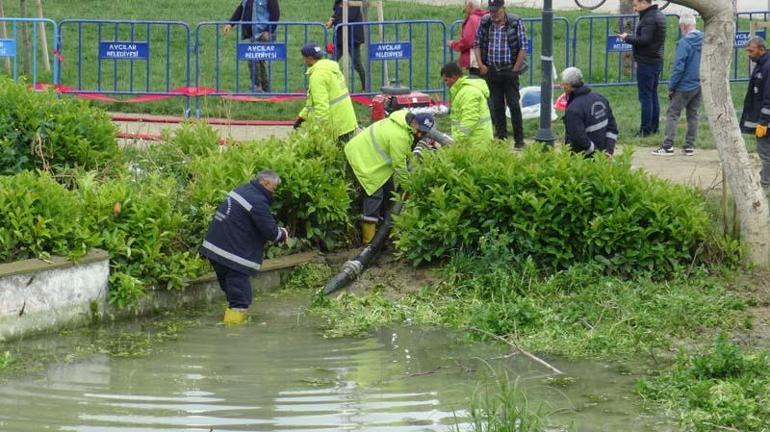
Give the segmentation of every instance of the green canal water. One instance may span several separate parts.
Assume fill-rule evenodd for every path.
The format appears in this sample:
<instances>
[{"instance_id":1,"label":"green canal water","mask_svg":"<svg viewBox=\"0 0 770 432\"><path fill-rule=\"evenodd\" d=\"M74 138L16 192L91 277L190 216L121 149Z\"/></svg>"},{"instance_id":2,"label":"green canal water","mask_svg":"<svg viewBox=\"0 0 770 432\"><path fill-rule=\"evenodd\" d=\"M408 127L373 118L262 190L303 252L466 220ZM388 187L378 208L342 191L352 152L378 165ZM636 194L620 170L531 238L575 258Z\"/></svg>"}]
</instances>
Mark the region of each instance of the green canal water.
<instances>
[{"instance_id":1,"label":"green canal water","mask_svg":"<svg viewBox=\"0 0 770 432\"><path fill-rule=\"evenodd\" d=\"M69 335L44 336L0 347L23 356L48 353L45 361L32 368L23 368L0 374L0 431L154 431L287 431L310 432L331 431L406 432L468 430L468 399L479 384L504 371L525 390L530 404L547 403L554 430L597 431L676 431L676 426L655 413L645 412L633 391L633 378L622 365L547 359L570 377L554 383L548 370L522 356L508 356L505 346L463 342L463 335L438 330L407 327L384 329L364 339L324 339L311 318L301 312L308 299L289 294L258 299L252 323L244 327L227 328L217 324L222 309L212 306L196 312L195 323L182 329L174 338L152 344L147 355L135 358L89 353L77 356L78 346L93 343L93 330L78 330ZM139 320L99 330L101 342L120 339L122 334L139 330L148 322Z\"/></svg>"}]
</instances>

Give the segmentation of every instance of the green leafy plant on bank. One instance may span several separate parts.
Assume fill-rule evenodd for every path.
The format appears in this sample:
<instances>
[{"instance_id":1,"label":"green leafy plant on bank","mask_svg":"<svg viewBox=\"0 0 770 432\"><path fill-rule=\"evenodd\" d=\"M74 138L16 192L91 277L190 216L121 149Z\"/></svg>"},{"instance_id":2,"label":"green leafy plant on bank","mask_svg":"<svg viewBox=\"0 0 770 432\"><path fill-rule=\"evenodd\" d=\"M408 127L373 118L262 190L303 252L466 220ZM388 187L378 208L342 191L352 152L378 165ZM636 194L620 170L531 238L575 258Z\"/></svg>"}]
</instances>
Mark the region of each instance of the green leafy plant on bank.
<instances>
[{"instance_id":1,"label":"green leafy plant on bank","mask_svg":"<svg viewBox=\"0 0 770 432\"><path fill-rule=\"evenodd\" d=\"M575 358L627 358L634 355L656 355L656 350L669 348L674 340L696 336L712 329L732 329L746 324L746 301L727 289L729 278L710 275L703 268L689 274L674 274L665 283L642 277L627 279L604 275L600 266L583 264L553 273L539 270L532 260L522 263L505 250L508 240L504 239L496 243L486 243L481 255L457 254L444 269L441 282L406 295L392 296L383 288L358 295L344 294L336 298L315 302L313 309L325 322L327 337L363 335L379 327L395 323L448 327L468 332L469 337L485 338L485 333L514 338L520 346L530 351L564 355Z\"/></svg>"},{"instance_id":2,"label":"green leafy plant on bank","mask_svg":"<svg viewBox=\"0 0 770 432\"><path fill-rule=\"evenodd\" d=\"M491 385L483 384L478 386L471 397L468 415L470 430L477 432L539 432L547 430L549 413L545 404L531 404L524 391L520 388L517 380L512 380L507 372L496 377ZM456 425L454 430L458 432L465 430Z\"/></svg>"},{"instance_id":3,"label":"green leafy plant on bank","mask_svg":"<svg viewBox=\"0 0 770 432\"><path fill-rule=\"evenodd\" d=\"M84 206L84 225L99 230L93 246L110 251L111 274L110 279L110 301L120 306L131 305L142 295L146 286L170 289L183 289L186 280L203 273L203 262L197 257L195 244L190 244L182 237L183 229L188 223L189 216L177 210L181 203L181 193L174 179L152 172L137 176L127 175L101 182L88 173L79 179L78 187Z\"/></svg>"},{"instance_id":4,"label":"green leafy plant on bank","mask_svg":"<svg viewBox=\"0 0 770 432\"><path fill-rule=\"evenodd\" d=\"M0 174L13 174L23 170L42 169L56 173L65 168L76 167L87 169L103 169L119 160L121 155L115 139L116 131L107 113L102 110L91 107L88 103L70 98L59 98L51 91L36 92L29 90L24 82L16 83L4 75L0 79Z\"/></svg>"},{"instance_id":5,"label":"green leafy plant on bank","mask_svg":"<svg viewBox=\"0 0 770 432\"><path fill-rule=\"evenodd\" d=\"M638 382L638 391L643 397L661 404L678 413L685 429L699 432L732 430L749 432L767 431L770 424L770 354L765 351L757 352L745 351L722 334L709 349L700 354L690 355L681 351L673 366L654 377Z\"/></svg>"},{"instance_id":6,"label":"green leafy plant on bank","mask_svg":"<svg viewBox=\"0 0 770 432\"><path fill-rule=\"evenodd\" d=\"M692 189L672 184L631 168L630 154L612 160L601 157L587 159L564 152L544 152L536 146L519 155L514 154L505 146L494 142L459 145L428 155L402 186L410 197L405 210L396 219L397 246L403 256L416 264L446 259L457 250L478 251L484 238L494 232L507 233L507 249L520 260L531 258L538 267L559 270L580 263L594 263L610 274L630 275L647 273L660 276L703 262L735 260L714 238L703 199Z\"/></svg>"},{"instance_id":7,"label":"green leafy plant on bank","mask_svg":"<svg viewBox=\"0 0 770 432\"><path fill-rule=\"evenodd\" d=\"M81 201L74 195L45 172L24 171L12 176L0 176L0 263L35 258L44 258L54 255L77 257L85 255L94 243L92 233L84 227Z\"/></svg>"},{"instance_id":8,"label":"green leafy plant on bank","mask_svg":"<svg viewBox=\"0 0 770 432\"><path fill-rule=\"evenodd\" d=\"M273 197L273 208L279 222L288 228L291 236L301 241L293 249L309 248L335 249L347 244L352 227L350 212L352 188L346 178L344 152L330 136L327 125L310 124L285 139L274 138L223 147L221 152L215 152L190 163L191 182L187 194L188 211L191 216L191 236L201 238L216 207L230 190L254 178L259 170L272 169L281 176L282 182Z\"/></svg>"}]
</instances>

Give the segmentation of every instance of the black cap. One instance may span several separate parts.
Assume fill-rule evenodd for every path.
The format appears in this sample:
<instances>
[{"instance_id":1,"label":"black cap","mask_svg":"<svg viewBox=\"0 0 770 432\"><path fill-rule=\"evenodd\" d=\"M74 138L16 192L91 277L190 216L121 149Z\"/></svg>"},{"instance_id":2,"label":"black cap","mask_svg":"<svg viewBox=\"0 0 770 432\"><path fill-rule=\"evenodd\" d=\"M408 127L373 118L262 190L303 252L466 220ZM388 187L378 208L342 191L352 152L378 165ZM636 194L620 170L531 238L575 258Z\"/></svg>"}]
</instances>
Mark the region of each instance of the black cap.
<instances>
[{"instance_id":1,"label":"black cap","mask_svg":"<svg viewBox=\"0 0 770 432\"><path fill-rule=\"evenodd\" d=\"M322 49L318 46L314 44L306 44L301 50L301 54L305 57L309 57L318 59L322 58L323 54Z\"/></svg>"},{"instance_id":2,"label":"black cap","mask_svg":"<svg viewBox=\"0 0 770 432\"><path fill-rule=\"evenodd\" d=\"M504 0L488 0L488 4L487 9L490 11L496 11L500 9L502 7L504 7Z\"/></svg>"}]
</instances>

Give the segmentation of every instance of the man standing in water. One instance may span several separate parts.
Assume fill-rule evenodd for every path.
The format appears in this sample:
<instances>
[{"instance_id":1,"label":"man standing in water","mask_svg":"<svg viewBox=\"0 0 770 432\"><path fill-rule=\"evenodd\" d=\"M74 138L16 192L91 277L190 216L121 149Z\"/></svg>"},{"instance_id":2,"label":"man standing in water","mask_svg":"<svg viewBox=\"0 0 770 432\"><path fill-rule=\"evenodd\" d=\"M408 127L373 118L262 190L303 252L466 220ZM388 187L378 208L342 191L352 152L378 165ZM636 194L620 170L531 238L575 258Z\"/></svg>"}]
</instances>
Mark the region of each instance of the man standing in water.
<instances>
[{"instance_id":1,"label":"man standing in water","mask_svg":"<svg viewBox=\"0 0 770 432\"><path fill-rule=\"evenodd\" d=\"M269 241L287 243L289 238L287 229L278 226L270 210L271 197L282 181L274 171L266 170L258 173L256 178L228 193L227 197L219 206L208 228L207 233L199 252L209 260L216 273L220 288L225 292L228 302L228 307L225 311L223 320L226 325L236 325L246 322L246 311L252 302L252 290L249 278L258 272L262 263L265 244Z\"/></svg>"}]
</instances>

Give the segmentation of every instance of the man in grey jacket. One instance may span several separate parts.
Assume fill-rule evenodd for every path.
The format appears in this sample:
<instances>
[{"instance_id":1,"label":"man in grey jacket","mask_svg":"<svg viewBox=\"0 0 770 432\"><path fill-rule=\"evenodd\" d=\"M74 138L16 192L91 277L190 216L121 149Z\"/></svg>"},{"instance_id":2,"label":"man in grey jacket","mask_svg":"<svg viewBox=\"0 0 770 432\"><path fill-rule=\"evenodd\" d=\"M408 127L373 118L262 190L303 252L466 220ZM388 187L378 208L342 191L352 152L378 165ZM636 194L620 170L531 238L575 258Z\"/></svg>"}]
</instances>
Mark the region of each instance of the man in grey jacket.
<instances>
[{"instance_id":1,"label":"man in grey jacket","mask_svg":"<svg viewBox=\"0 0 770 432\"><path fill-rule=\"evenodd\" d=\"M703 33L697 30L695 17L691 14L684 14L680 17L679 24L682 36L677 45L675 57L670 79L668 93L670 102L666 116L665 138L661 147L651 153L660 156L669 156L674 154L673 146L677 131L677 124L682 110L686 108L687 129L684 148L684 155L694 155L694 144L697 137L699 113L701 102L700 64L703 39Z\"/></svg>"}]
</instances>

